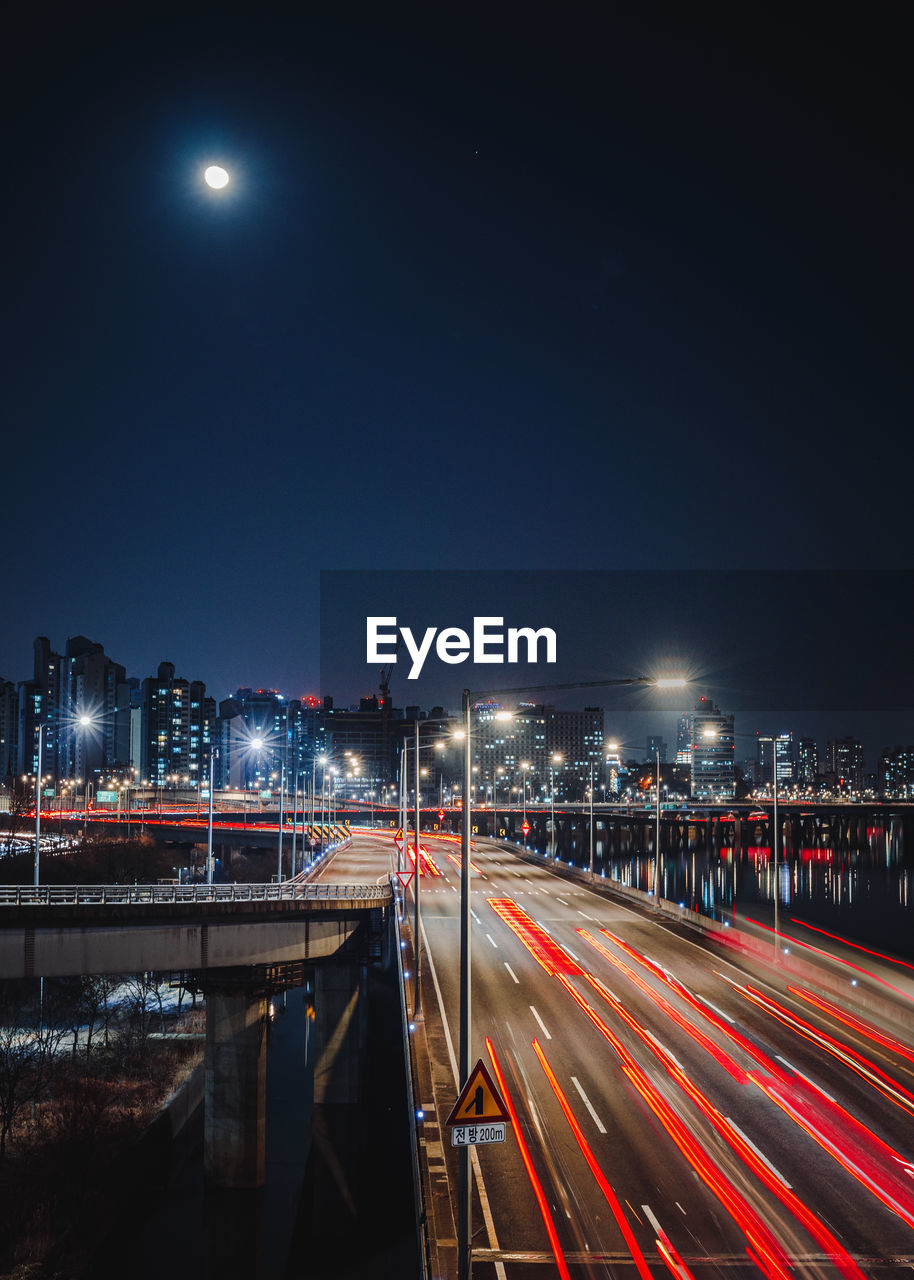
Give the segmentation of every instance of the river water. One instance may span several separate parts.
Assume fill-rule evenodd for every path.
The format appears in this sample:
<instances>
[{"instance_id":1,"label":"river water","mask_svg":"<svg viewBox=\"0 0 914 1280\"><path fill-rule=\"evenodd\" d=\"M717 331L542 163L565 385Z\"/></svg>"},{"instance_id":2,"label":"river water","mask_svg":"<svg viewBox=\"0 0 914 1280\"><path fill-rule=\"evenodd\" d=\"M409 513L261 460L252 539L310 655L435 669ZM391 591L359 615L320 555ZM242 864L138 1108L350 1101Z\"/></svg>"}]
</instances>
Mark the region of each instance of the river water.
<instances>
[{"instance_id":1,"label":"river water","mask_svg":"<svg viewBox=\"0 0 914 1280\"><path fill-rule=\"evenodd\" d=\"M695 825L683 839L683 848L668 849L668 832L662 833L661 896L718 920L733 917L735 910L769 924L773 921L775 884L782 921L791 917L914 962L914 850L905 850L901 823L873 816L865 822L863 838L807 845L797 842L779 848L777 879L773 870L771 845L761 843L768 830L744 823L743 844L710 848L706 830ZM612 851L597 838L594 859L595 874L646 891L653 890L654 860L652 849ZM586 831L572 846L571 862L583 868L589 864Z\"/></svg>"},{"instance_id":2,"label":"river water","mask_svg":"<svg viewBox=\"0 0 914 1280\"><path fill-rule=\"evenodd\" d=\"M399 1008L393 982L378 977L372 981L369 1008L365 1099L352 1123L366 1134L355 1160L329 1174L310 1142L313 1074L307 988L292 989L274 998L268 1023L266 1090L266 1178L262 1191L219 1191L204 1186L202 1106L187 1127L157 1188L138 1203L131 1221L120 1226L105 1244L92 1270L93 1280L213 1280L293 1280L297 1278L347 1280L418 1275L406 1101L406 1081L401 1049ZM314 1178L337 1177L353 1197L354 1227L345 1240L323 1236L315 1227L311 1206Z\"/></svg>"}]
</instances>

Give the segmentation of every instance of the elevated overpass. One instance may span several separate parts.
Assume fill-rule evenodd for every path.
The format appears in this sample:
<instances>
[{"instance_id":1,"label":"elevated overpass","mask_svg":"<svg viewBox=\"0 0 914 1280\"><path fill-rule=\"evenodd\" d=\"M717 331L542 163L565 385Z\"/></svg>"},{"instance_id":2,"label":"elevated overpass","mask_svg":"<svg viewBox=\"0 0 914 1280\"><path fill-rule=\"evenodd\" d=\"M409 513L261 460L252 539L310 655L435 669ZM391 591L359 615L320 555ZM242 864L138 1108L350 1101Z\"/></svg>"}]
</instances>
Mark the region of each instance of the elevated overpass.
<instances>
[{"instance_id":1,"label":"elevated overpass","mask_svg":"<svg viewBox=\"0 0 914 1280\"><path fill-rule=\"evenodd\" d=\"M306 884L300 878L280 884L196 886L160 885L0 886L0 978L45 978L87 974L153 971L191 975L194 986L205 994L206 1015L204 1125L204 1171L210 1184L230 1188L261 1188L265 1174L266 1025L271 994L309 982L313 1013L313 1124L327 1127L361 1102L365 1072L365 1006L370 961L389 960L393 893L388 881L364 884Z\"/></svg>"}]
</instances>

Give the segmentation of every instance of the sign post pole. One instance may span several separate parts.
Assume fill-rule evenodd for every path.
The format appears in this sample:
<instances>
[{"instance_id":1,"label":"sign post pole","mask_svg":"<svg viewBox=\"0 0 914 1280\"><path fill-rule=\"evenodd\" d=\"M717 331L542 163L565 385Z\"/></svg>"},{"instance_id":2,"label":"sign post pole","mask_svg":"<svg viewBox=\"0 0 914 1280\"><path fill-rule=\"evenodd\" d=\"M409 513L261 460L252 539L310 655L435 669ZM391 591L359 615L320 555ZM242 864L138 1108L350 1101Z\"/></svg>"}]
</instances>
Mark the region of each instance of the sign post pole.
<instances>
[{"instance_id":1,"label":"sign post pole","mask_svg":"<svg viewBox=\"0 0 914 1280\"><path fill-rule=\"evenodd\" d=\"M469 689L463 690L464 769L461 844L461 914L460 937L459 1074L461 1086L469 1080L471 1010L470 994L470 855L472 762L471 739L471 706ZM469 1149L465 1144L458 1150L458 1280L470 1280L472 1269L471 1244L471 1195Z\"/></svg>"},{"instance_id":2,"label":"sign post pole","mask_svg":"<svg viewBox=\"0 0 914 1280\"><path fill-rule=\"evenodd\" d=\"M414 984L413 1017L418 1017L421 1013L420 971L420 878L421 874L420 851L420 809L419 722L418 713L415 724L415 869L414 896L415 915L414 924Z\"/></svg>"}]
</instances>

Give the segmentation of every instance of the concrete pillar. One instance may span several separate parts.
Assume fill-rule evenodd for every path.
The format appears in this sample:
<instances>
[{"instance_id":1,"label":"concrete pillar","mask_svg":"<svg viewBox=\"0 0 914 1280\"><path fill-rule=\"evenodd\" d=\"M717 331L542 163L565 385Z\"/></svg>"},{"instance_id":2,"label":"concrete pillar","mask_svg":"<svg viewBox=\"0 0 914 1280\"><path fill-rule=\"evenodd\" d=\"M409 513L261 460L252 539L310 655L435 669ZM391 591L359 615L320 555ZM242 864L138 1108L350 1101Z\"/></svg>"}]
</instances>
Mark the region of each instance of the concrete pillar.
<instances>
[{"instance_id":1,"label":"concrete pillar","mask_svg":"<svg viewBox=\"0 0 914 1280\"><path fill-rule=\"evenodd\" d=\"M267 996L238 990L206 989L204 1176L212 1185L236 1189L261 1187L264 1181L265 1157L266 1013Z\"/></svg>"}]
</instances>

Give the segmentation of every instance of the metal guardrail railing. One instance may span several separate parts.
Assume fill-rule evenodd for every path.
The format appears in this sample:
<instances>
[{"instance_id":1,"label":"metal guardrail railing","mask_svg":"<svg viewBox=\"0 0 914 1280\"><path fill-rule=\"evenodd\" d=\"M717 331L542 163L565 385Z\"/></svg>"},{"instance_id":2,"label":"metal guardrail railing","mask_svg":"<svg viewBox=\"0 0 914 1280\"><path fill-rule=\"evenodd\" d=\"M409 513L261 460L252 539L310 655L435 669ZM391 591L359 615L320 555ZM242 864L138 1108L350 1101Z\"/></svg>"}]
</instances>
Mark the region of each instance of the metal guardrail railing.
<instances>
[{"instance_id":1,"label":"metal guardrail railing","mask_svg":"<svg viewBox=\"0 0 914 1280\"><path fill-rule=\"evenodd\" d=\"M72 885L0 886L0 906L57 905L136 905L210 902L328 901L355 900L381 905L392 901L390 885L329 883L321 882L304 884L290 881L279 884L151 885Z\"/></svg>"},{"instance_id":2,"label":"metal guardrail railing","mask_svg":"<svg viewBox=\"0 0 914 1280\"><path fill-rule=\"evenodd\" d=\"M431 1268L427 1212L419 1153L419 1144L417 1126L417 1104L414 1080L416 1069L406 998L406 986L404 977L397 882L391 877L389 885L393 900L393 909L391 921L396 956L401 1018L401 1033L407 1088L407 1115L410 1133L411 1161L414 1201L416 1238L420 1265L420 1280L430 1280Z\"/></svg>"}]
</instances>

